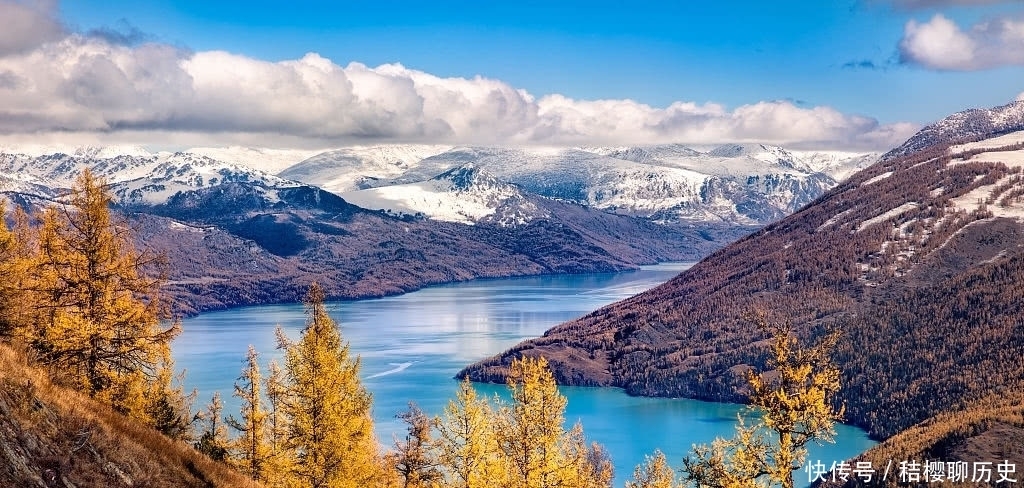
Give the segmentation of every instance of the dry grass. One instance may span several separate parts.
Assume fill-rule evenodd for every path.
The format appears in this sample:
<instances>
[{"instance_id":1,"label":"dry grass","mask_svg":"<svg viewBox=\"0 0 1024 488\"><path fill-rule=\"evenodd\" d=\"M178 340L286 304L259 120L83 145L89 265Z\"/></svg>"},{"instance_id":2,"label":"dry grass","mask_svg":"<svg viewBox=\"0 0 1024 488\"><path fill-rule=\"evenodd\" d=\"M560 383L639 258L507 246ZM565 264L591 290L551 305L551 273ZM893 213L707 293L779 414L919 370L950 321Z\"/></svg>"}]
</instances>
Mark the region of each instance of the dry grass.
<instances>
[{"instance_id":1,"label":"dry grass","mask_svg":"<svg viewBox=\"0 0 1024 488\"><path fill-rule=\"evenodd\" d=\"M128 419L82 394L51 383L43 372L28 365L23 355L5 344L0 344L0 467L0 486L155 487L242 487L258 486L228 467L212 461L181 442L171 440L149 427Z\"/></svg>"}]
</instances>

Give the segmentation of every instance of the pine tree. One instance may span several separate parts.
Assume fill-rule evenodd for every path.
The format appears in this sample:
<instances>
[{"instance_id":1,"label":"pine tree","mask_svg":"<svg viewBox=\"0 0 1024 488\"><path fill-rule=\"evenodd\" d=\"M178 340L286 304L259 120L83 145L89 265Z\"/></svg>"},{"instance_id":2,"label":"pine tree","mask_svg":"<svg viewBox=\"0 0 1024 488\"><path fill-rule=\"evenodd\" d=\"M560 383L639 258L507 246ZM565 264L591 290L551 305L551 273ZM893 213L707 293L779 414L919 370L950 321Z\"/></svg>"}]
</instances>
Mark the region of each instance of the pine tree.
<instances>
[{"instance_id":1,"label":"pine tree","mask_svg":"<svg viewBox=\"0 0 1024 488\"><path fill-rule=\"evenodd\" d=\"M325 311L323 289L314 282L305 298L308 320L299 342L289 343L285 337L279 337L285 349L288 391L284 405L289 425L288 447L296 453L296 464L291 471L303 486L314 488L372 487L380 475L379 462L370 409L372 396L362 385L358 376L360 361L350 357L348 344L343 342L337 325Z\"/></svg>"},{"instance_id":2,"label":"pine tree","mask_svg":"<svg viewBox=\"0 0 1024 488\"><path fill-rule=\"evenodd\" d=\"M493 411L486 399L480 398L467 377L461 382L455 399L449 401L437 426L438 432L439 459L447 474L445 485L456 488L485 488L493 485L489 481L501 478L498 463L498 448L492 424Z\"/></svg>"},{"instance_id":3,"label":"pine tree","mask_svg":"<svg viewBox=\"0 0 1024 488\"><path fill-rule=\"evenodd\" d=\"M394 466L401 478L401 487L406 488L426 488L434 486L443 479L443 474L439 467L437 448L433 433L437 420L429 417L414 403L410 403L407 411L397 415L407 426L407 433L404 440L396 440L393 461Z\"/></svg>"},{"instance_id":4,"label":"pine tree","mask_svg":"<svg viewBox=\"0 0 1024 488\"><path fill-rule=\"evenodd\" d=\"M227 432L224 424L221 420L223 411L223 406L219 392L215 392L205 410L200 416L204 426L203 430L194 446L198 451L217 461L225 461L228 457L228 447Z\"/></svg>"},{"instance_id":5,"label":"pine tree","mask_svg":"<svg viewBox=\"0 0 1024 488\"><path fill-rule=\"evenodd\" d=\"M227 420L228 426L236 430L241 434L233 444L234 462L239 469L255 481L267 481L268 460L271 454L268 437L269 429L269 415L263 405L262 390L262 377L258 361L258 355L254 347L250 344L243 371L234 386L234 395L241 400L240 421L231 416Z\"/></svg>"},{"instance_id":6,"label":"pine tree","mask_svg":"<svg viewBox=\"0 0 1024 488\"><path fill-rule=\"evenodd\" d=\"M842 419L843 409L832 405L840 386L840 373L831 360L830 354L836 347L839 333L831 333L811 348L801 348L789 324L770 324L762 314L756 317L759 326L773 335L772 354L768 363L773 375L748 373L747 380L750 386L750 406L762 414L758 422L748 428L741 416L736 436L732 440L716 439L711 446L696 446L693 455L684 460L684 468L688 481L707 487L754 486L778 486L789 488L794 487L793 472L800 468L806 458L808 442L834 442L834 423Z\"/></svg>"},{"instance_id":7,"label":"pine tree","mask_svg":"<svg viewBox=\"0 0 1024 488\"><path fill-rule=\"evenodd\" d=\"M157 295L160 280L148 277L144 270L159 262L158 258L135 252L126 225L114 221L109 210L111 199L102 182L86 169L76 181L65 205L49 208L42 214L38 240L39 256L30 273L36 295L33 301L42 307L28 336L39 357L65 380L130 416L142 418L145 414L147 385L156 380L160 361L168 354L170 341L181 331L178 322L166 327L161 324L162 312Z\"/></svg>"}]
</instances>

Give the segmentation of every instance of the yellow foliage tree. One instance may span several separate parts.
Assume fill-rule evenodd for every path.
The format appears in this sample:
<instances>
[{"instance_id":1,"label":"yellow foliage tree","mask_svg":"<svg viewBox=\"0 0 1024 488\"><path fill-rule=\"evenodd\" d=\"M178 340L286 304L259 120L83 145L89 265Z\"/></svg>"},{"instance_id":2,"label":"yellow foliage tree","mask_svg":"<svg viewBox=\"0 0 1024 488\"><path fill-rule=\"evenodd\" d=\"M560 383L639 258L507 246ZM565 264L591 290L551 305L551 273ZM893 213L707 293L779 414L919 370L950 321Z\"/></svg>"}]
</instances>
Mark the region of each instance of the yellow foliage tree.
<instances>
[{"instance_id":1,"label":"yellow foliage tree","mask_svg":"<svg viewBox=\"0 0 1024 488\"><path fill-rule=\"evenodd\" d=\"M111 199L102 181L86 169L76 181L64 205L49 208L42 214L38 240L38 256L29 274L39 311L27 335L38 356L57 376L132 417L146 418L146 393L150 385L157 380L159 365L169 354L169 343L181 330L177 323L165 327L157 294L160 279L147 276L143 269L159 262L159 258L137 252L132 244L127 226L114 220L109 209Z\"/></svg>"},{"instance_id":2,"label":"yellow foliage tree","mask_svg":"<svg viewBox=\"0 0 1024 488\"><path fill-rule=\"evenodd\" d=\"M223 405L219 392L215 392L205 410L197 416L204 422L204 428L194 446L198 451L217 461L227 461L229 453L227 433L225 425L222 421Z\"/></svg>"},{"instance_id":3,"label":"yellow foliage tree","mask_svg":"<svg viewBox=\"0 0 1024 488\"><path fill-rule=\"evenodd\" d=\"M0 337L11 337L23 332L28 322L27 289L28 269L31 265L34 251L27 214L19 207L14 208L14 229L8 227L6 221L6 206L4 201L0 199L0 274L3 278L0 282Z\"/></svg>"},{"instance_id":4,"label":"yellow foliage tree","mask_svg":"<svg viewBox=\"0 0 1024 488\"><path fill-rule=\"evenodd\" d=\"M400 478L399 483L402 488L429 488L437 485L443 478L438 457L438 446L433 434L434 429L437 424L437 419L429 417L414 403L410 403L407 411L397 415L407 425L407 432L404 439L395 441L395 450L391 455L391 461Z\"/></svg>"},{"instance_id":5,"label":"yellow foliage tree","mask_svg":"<svg viewBox=\"0 0 1024 488\"><path fill-rule=\"evenodd\" d=\"M454 399L449 401L438 424L439 459L446 473L445 486L456 488L486 488L493 485L490 481L501 477L497 462L498 448L492 424L493 411L486 399L480 398L467 377L462 381Z\"/></svg>"},{"instance_id":6,"label":"yellow foliage tree","mask_svg":"<svg viewBox=\"0 0 1024 488\"><path fill-rule=\"evenodd\" d=\"M288 420L285 414L284 402L288 392L287 377L276 359L270 362L268 368L268 376L265 383L269 408L267 414L269 450L264 472L264 485L273 488L285 487L293 464L291 454L286 448L286 441L288 433ZM279 330L278 335L283 335Z\"/></svg>"},{"instance_id":7,"label":"yellow foliage tree","mask_svg":"<svg viewBox=\"0 0 1024 488\"><path fill-rule=\"evenodd\" d=\"M238 469L255 481L267 481L268 461L271 455L271 448L268 437L269 431L269 415L263 405L262 388L262 376L258 360L258 354L251 344L248 350L244 369L234 386L234 396L241 400L240 421L231 416L227 420L227 425L241 434L232 444L233 452L232 461Z\"/></svg>"},{"instance_id":8,"label":"yellow foliage tree","mask_svg":"<svg viewBox=\"0 0 1024 488\"><path fill-rule=\"evenodd\" d=\"M502 406L495 419L494 433L505 468L502 485L510 488L527 486L536 488L609 486L611 479L610 462L606 467L594 466L588 449L583 441L582 427L578 422L568 433L564 428L564 412L567 400L558 390L546 359L525 357L512 361L507 378L512 404Z\"/></svg>"},{"instance_id":9,"label":"yellow foliage tree","mask_svg":"<svg viewBox=\"0 0 1024 488\"><path fill-rule=\"evenodd\" d=\"M656 450L653 455L646 456L645 461L642 465L638 465L634 470L633 479L626 482L626 488L676 488L677 485L674 471L667 461L666 457L662 451Z\"/></svg>"},{"instance_id":10,"label":"yellow foliage tree","mask_svg":"<svg viewBox=\"0 0 1024 488\"><path fill-rule=\"evenodd\" d=\"M694 454L683 461L687 479L702 487L780 486L786 488L794 487L793 472L800 468L806 457L806 445L810 442L834 442L834 424L842 419L843 409L835 407L832 402L840 386L840 373L830 359L838 339L838 333L831 333L811 348L800 347L788 324L770 324L760 315L757 323L774 336L768 368L774 372L770 375L748 372L747 379L751 389L750 406L762 415L756 424L747 427L741 416L736 437L730 440L716 439L711 446L695 446Z\"/></svg>"},{"instance_id":11,"label":"yellow foliage tree","mask_svg":"<svg viewBox=\"0 0 1024 488\"><path fill-rule=\"evenodd\" d=\"M289 426L288 446L294 454L295 464L290 471L301 486L315 488L369 487L376 484L382 473L370 412L372 395L362 386L358 376L360 361L350 357L348 343L343 343L338 326L329 316L324 305L325 294L322 288L314 282L305 298L308 320L299 342L291 343L283 334L279 334L280 347L284 348L288 391L283 403Z\"/></svg>"}]
</instances>

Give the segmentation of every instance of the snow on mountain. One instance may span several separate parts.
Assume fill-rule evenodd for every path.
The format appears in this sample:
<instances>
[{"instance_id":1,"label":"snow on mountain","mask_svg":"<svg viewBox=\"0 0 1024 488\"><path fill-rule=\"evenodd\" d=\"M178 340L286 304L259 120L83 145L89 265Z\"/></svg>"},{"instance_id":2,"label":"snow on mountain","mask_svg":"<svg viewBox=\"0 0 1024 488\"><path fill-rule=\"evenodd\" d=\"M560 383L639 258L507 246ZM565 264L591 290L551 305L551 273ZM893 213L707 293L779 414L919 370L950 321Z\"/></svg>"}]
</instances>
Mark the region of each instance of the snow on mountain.
<instances>
[{"instance_id":1,"label":"snow on mountain","mask_svg":"<svg viewBox=\"0 0 1024 488\"><path fill-rule=\"evenodd\" d=\"M424 159L449 150L452 146L430 145L376 145L374 146L355 146L324 152L308 158L278 173L281 177L303 182L336 193L340 193L377 186L378 181L395 178L415 167ZM438 171L419 180L424 181L444 171Z\"/></svg>"},{"instance_id":2,"label":"snow on mountain","mask_svg":"<svg viewBox=\"0 0 1024 488\"><path fill-rule=\"evenodd\" d=\"M300 183L289 181L268 173L239 164L220 161L204 156L188 153L163 154L156 159L158 163L145 174L133 179L118 181L112 185L112 191L116 198L123 204L157 205L165 202L175 194L228 183L247 183L266 189L298 187ZM276 198L272 191L267 191L266 198L272 201Z\"/></svg>"},{"instance_id":3,"label":"snow on mountain","mask_svg":"<svg viewBox=\"0 0 1024 488\"><path fill-rule=\"evenodd\" d=\"M572 202L612 212L662 221L723 221L747 224L769 222L798 209L850 173L874 160L874 155L832 152L798 153L774 146L757 144L730 144L701 151L679 144L638 146L573 148L454 147L437 145L385 145L348 147L309 156L311 152L234 147L196 149L186 152L152 154L139 147L80 147L71 152L40 155L0 154L0 174L19 175L20 189L38 191L43 187L68 188L84 167L111 182L116 197L128 204L158 205L177 193L232 182L248 182L262 188L295 186L297 180L343 196L358 205L450 221L473 222L490 219L511 224L528 220L536 209L516 207L534 195ZM461 188L452 180L460 170L472 180L471 188Z\"/></svg>"},{"instance_id":4,"label":"snow on mountain","mask_svg":"<svg viewBox=\"0 0 1024 488\"><path fill-rule=\"evenodd\" d=\"M503 226L521 225L535 218L547 216L513 184L503 183L479 170L471 163L447 171L426 181L385 186L341 193L343 198L353 204L366 208L403 214L420 215L435 220L472 224L483 221L488 221Z\"/></svg>"},{"instance_id":5,"label":"snow on mountain","mask_svg":"<svg viewBox=\"0 0 1024 488\"><path fill-rule=\"evenodd\" d=\"M513 184L525 191L547 197L570 201L613 212L665 221L680 220L707 220L752 223L774 220L808 202L835 183L830 177L794 168L784 151L765 146L730 146L714 155L703 153L678 145L578 149L461 147L427 158L400 176L389 181L376 181L373 186L402 185L424 181L429 177L465 164L474 164L499 180Z\"/></svg>"},{"instance_id":6,"label":"snow on mountain","mask_svg":"<svg viewBox=\"0 0 1024 488\"><path fill-rule=\"evenodd\" d=\"M62 154L86 158L101 159L106 159L123 156L148 157L152 155L149 151L140 146L121 145L101 146L89 146L30 144L8 146L0 146L0 153L7 154L19 154L34 157Z\"/></svg>"},{"instance_id":7,"label":"snow on mountain","mask_svg":"<svg viewBox=\"0 0 1024 488\"><path fill-rule=\"evenodd\" d=\"M154 155L149 153L117 154L125 148L82 148L74 154L58 153L34 157L23 154L0 154L0 191L33 194L45 197L51 197L72 186L79 174L87 168L110 184L114 198L125 204L158 205L179 192L199 189L225 183L246 182L264 188L282 188L299 186L299 184L241 164L221 161L197 154L164 152ZM273 199L273 195L268 193L268 199Z\"/></svg>"},{"instance_id":8,"label":"snow on mountain","mask_svg":"<svg viewBox=\"0 0 1024 488\"><path fill-rule=\"evenodd\" d=\"M208 157L212 159L244 166L269 173L276 174L312 157L324 152L320 150L300 150L255 148L233 146L229 147L199 147L189 149L185 152Z\"/></svg>"},{"instance_id":9,"label":"snow on mountain","mask_svg":"<svg viewBox=\"0 0 1024 488\"><path fill-rule=\"evenodd\" d=\"M945 144L977 138L988 138L995 135L1024 130L1024 101L1016 101L999 107L981 109L975 108L956 113L925 127L901 145L883 155L880 160L886 161L916 152L938 144Z\"/></svg>"},{"instance_id":10,"label":"snow on mountain","mask_svg":"<svg viewBox=\"0 0 1024 488\"><path fill-rule=\"evenodd\" d=\"M803 168L809 171L827 174L836 181L843 181L853 174L877 162L882 154L876 152L868 153L861 153L842 151L794 151L790 153L801 162Z\"/></svg>"},{"instance_id":11,"label":"snow on mountain","mask_svg":"<svg viewBox=\"0 0 1024 488\"><path fill-rule=\"evenodd\" d=\"M91 169L94 173L110 182L116 182L136 178L145 174L158 163L157 157L150 155L142 156L120 155L109 158L97 158L85 155L70 155L65 152L34 157L23 154L0 154L0 173L10 176L16 174L34 178L40 183L55 188L69 188L85 167ZM80 152L80 154L99 154L106 155L102 151Z\"/></svg>"}]
</instances>

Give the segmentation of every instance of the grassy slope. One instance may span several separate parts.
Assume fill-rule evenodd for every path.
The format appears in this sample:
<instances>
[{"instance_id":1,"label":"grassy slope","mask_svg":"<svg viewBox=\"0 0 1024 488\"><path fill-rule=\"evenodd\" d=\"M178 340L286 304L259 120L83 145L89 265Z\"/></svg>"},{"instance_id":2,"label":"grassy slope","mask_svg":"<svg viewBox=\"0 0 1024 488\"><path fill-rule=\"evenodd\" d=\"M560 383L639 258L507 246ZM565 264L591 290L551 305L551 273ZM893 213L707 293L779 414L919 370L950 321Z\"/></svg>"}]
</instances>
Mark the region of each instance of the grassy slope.
<instances>
[{"instance_id":1,"label":"grassy slope","mask_svg":"<svg viewBox=\"0 0 1024 488\"><path fill-rule=\"evenodd\" d=\"M44 373L28 366L22 357L7 345L0 343L0 486L103 487L237 487L257 486L225 466L212 461L182 443L170 440L152 429L129 420L77 392L52 384Z\"/></svg>"}]
</instances>

